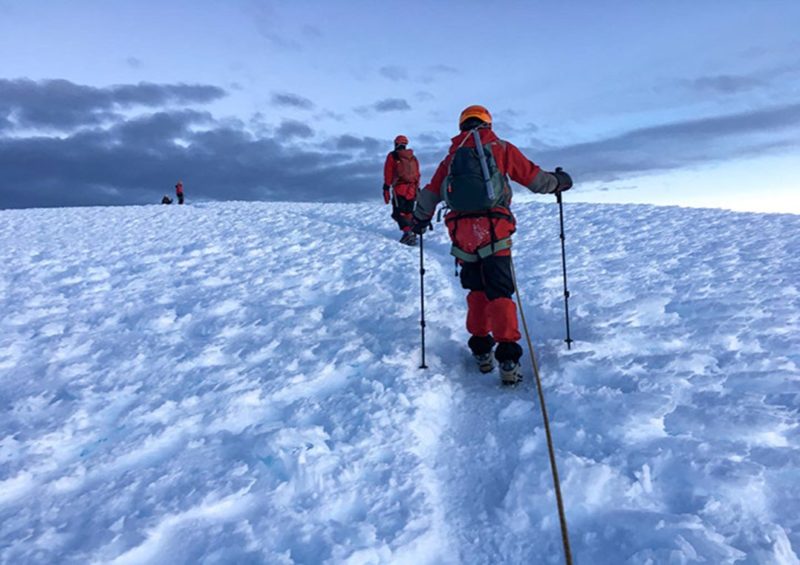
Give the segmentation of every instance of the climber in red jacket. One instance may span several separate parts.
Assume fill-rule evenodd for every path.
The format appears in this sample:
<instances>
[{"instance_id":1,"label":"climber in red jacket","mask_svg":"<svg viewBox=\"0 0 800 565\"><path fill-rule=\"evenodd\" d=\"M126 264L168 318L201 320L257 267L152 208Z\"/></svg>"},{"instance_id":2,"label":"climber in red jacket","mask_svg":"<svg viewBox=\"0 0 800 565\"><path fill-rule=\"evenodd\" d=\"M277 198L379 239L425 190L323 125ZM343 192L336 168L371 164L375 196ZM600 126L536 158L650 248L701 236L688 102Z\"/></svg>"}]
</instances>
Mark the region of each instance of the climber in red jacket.
<instances>
[{"instance_id":1,"label":"climber in red jacket","mask_svg":"<svg viewBox=\"0 0 800 565\"><path fill-rule=\"evenodd\" d=\"M394 141L394 150L387 155L384 168L383 198L386 204L392 203L392 218L396 221L403 234L399 242L409 245L416 245L416 235L411 230L413 208L419 185L420 177L419 164L411 149L407 149L408 139L405 135L398 135Z\"/></svg>"},{"instance_id":2,"label":"climber in red jacket","mask_svg":"<svg viewBox=\"0 0 800 565\"><path fill-rule=\"evenodd\" d=\"M460 278L463 287L468 290L466 327L471 336L468 344L482 372L491 372L494 367L492 351L497 341L494 357L500 365L500 374L503 384L516 384L521 378L519 361L522 355L515 302L511 299L515 289L511 265L511 236L517 227L510 207L512 194L508 178L536 193L555 193L565 191L572 187L571 177L559 168L552 173L544 171L525 157L517 147L499 138L492 130L491 114L483 106L470 106L461 113L459 121L460 134L453 138L448 154L440 164L428 185L418 193L413 214L412 231L421 235L427 228L438 204L444 199L449 209L445 221L453 245L451 251L461 268Z\"/></svg>"}]
</instances>

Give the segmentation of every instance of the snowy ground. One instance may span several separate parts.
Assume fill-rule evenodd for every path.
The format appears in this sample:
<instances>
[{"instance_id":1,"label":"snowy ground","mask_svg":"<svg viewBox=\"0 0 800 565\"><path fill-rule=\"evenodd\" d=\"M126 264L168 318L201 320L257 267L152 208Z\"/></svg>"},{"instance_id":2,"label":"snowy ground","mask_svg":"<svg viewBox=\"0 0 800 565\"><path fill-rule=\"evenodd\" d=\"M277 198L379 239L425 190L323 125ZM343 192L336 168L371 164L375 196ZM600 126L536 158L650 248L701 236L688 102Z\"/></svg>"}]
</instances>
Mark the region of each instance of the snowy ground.
<instances>
[{"instance_id":1,"label":"snowy ground","mask_svg":"<svg viewBox=\"0 0 800 565\"><path fill-rule=\"evenodd\" d=\"M232 204L0 211L0 563L560 563L563 557L541 419L529 370L522 386L509 390L475 371L465 349L464 303L441 226L427 240L428 372L418 370L418 250L399 246L386 208L378 205ZM800 543L800 217L639 206L566 205L575 346L569 353L564 345L557 207L550 202L517 204L520 233L515 242L517 272L543 375L577 564L659 563L799 563Z\"/></svg>"}]
</instances>

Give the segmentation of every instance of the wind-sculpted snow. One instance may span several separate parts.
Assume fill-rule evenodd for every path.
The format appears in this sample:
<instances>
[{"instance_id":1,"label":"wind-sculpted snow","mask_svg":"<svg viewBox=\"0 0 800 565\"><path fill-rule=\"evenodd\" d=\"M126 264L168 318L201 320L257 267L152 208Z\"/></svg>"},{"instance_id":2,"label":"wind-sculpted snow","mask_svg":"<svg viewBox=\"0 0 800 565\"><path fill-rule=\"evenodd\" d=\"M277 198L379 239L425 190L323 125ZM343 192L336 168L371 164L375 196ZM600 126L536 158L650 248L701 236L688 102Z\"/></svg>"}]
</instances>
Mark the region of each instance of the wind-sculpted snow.
<instances>
[{"instance_id":1,"label":"wind-sculpted snow","mask_svg":"<svg viewBox=\"0 0 800 565\"><path fill-rule=\"evenodd\" d=\"M0 563L560 563L563 558L541 415L527 364L524 384L510 391L474 369L465 347L464 302L442 228L426 236L428 371L419 370L418 250L400 246L386 208L378 205L233 204L0 211ZM574 347L566 351L557 209L554 204L517 204L519 230L514 247L517 274L545 385L576 563L797 563L800 552L800 368L800 217L637 206L565 206Z\"/></svg>"}]
</instances>

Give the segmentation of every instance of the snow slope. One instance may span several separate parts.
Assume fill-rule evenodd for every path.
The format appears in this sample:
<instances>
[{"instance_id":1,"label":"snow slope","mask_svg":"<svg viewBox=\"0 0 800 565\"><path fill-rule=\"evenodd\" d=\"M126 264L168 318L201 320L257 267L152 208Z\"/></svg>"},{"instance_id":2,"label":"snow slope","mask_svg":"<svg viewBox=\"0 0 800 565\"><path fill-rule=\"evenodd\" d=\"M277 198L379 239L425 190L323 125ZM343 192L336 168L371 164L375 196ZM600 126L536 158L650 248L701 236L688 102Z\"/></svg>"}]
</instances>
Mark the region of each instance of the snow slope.
<instances>
[{"instance_id":1,"label":"snow slope","mask_svg":"<svg viewBox=\"0 0 800 565\"><path fill-rule=\"evenodd\" d=\"M529 368L523 385L509 391L475 370L465 348L464 302L441 226L426 239L429 371L418 371L418 251L399 245L386 208L378 205L228 203L203 205L1 211L0 216L0 559L4 563L557 563L563 559L542 423ZM551 202L517 204L516 270L538 353L554 434L576 563L799 563L800 550L800 216L632 206L566 205L573 335L577 342L570 353L564 346L558 210Z\"/></svg>"}]
</instances>

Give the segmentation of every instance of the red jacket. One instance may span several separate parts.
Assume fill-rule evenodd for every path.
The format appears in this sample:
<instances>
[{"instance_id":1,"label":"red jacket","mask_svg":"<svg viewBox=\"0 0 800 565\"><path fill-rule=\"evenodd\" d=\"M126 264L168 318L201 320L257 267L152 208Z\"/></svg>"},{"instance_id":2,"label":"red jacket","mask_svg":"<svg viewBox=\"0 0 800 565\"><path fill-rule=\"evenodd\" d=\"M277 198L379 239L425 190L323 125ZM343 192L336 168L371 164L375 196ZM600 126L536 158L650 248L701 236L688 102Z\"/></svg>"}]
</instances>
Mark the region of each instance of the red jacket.
<instances>
[{"instance_id":1,"label":"red jacket","mask_svg":"<svg viewBox=\"0 0 800 565\"><path fill-rule=\"evenodd\" d=\"M475 253L478 249L509 237L515 230L515 220L510 210L510 195L506 206L492 209L490 214L478 217L474 214L450 212L445 218L454 246L470 254ZM479 133L482 144L492 143L491 148L498 168L501 174L537 193L553 193L558 183L553 176L541 170L539 166L527 159L517 147L510 143L502 140L489 128L480 128ZM453 140L447 155L439 165L431 180L420 193L417 198L415 216L423 220L428 220L433 216L436 207L441 200L441 187L448 174L451 160L458 147L475 147L472 132L460 132ZM508 254L507 250L497 254Z\"/></svg>"},{"instance_id":2,"label":"red jacket","mask_svg":"<svg viewBox=\"0 0 800 565\"><path fill-rule=\"evenodd\" d=\"M419 186L420 176L419 164L411 149L403 149L390 152L386 158L384 169L384 184L394 188L394 193L409 200L414 200ZM411 179L399 180L399 170L400 164L399 159L408 159L412 170Z\"/></svg>"}]
</instances>

